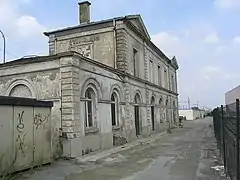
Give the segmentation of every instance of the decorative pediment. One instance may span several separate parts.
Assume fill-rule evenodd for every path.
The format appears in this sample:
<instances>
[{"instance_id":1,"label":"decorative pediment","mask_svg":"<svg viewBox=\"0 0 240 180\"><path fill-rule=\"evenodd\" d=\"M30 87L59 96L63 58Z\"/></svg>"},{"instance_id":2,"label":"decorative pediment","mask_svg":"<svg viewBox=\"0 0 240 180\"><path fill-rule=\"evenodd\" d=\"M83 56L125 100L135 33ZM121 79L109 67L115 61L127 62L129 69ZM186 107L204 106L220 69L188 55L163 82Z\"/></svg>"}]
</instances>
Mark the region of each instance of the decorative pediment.
<instances>
[{"instance_id":1,"label":"decorative pediment","mask_svg":"<svg viewBox=\"0 0 240 180\"><path fill-rule=\"evenodd\" d=\"M141 33L150 40L150 36L146 28L146 26L145 26L143 21L140 15L129 15L125 17L127 18L125 19L128 19Z\"/></svg>"}]
</instances>

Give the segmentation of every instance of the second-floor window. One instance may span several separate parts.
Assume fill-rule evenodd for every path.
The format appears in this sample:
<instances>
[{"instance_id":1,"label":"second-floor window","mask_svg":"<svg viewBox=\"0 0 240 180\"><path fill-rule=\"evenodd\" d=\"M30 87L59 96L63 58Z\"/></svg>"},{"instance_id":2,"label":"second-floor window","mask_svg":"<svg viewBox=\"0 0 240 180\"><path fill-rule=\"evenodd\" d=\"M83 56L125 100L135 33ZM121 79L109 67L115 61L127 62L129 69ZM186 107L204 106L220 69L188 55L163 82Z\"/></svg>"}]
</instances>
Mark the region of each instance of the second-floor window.
<instances>
[{"instance_id":1,"label":"second-floor window","mask_svg":"<svg viewBox=\"0 0 240 180\"><path fill-rule=\"evenodd\" d=\"M175 84L174 75L171 76L171 77L172 91L175 92Z\"/></svg>"},{"instance_id":2,"label":"second-floor window","mask_svg":"<svg viewBox=\"0 0 240 180\"><path fill-rule=\"evenodd\" d=\"M168 70L164 69L164 85L167 90L168 88L168 80L167 71Z\"/></svg>"},{"instance_id":3,"label":"second-floor window","mask_svg":"<svg viewBox=\"0 0 240 180\"><path fill-rule=\"evenodd\" d=\"M152 60L150 60L150 68L149 69L150 73L149 71L150 77L150 82L154 82L154 64Z\"/></svg>"},{"instance_id":4,"label":"second-floor window","mask_svg":"<svg viewBox=\"0 0 240 180\"><path fill-rule=\"evenodd\" d=\"M137 55L138 53L136 49L133 49L133 75L137 77L139 76L138 67L139 69L138 64Z\"/></svg>"},{"instance_id":5,"label":"second-floor window","mask_svg":"<svg viewBox=\"0 0 240 180\"><path fill-rule=\"evenodd\" d=\"M161 69L159 65L158 67L158 85L162 86L161 85Z\"/></svg>"}]
</instances>

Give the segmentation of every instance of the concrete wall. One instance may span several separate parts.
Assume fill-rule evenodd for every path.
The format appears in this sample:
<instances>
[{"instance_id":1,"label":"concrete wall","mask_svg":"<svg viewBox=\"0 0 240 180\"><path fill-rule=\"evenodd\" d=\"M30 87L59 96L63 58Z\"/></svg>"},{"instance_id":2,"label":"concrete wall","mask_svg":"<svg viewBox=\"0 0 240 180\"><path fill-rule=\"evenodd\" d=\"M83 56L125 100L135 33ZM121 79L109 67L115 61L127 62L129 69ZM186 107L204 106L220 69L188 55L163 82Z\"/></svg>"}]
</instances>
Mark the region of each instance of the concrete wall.
<instances>
[{"instance_id":1,"label":"concrete wall","mask_svg":"<svg viewBox=\"0 0 240 180\"><path fill-rule=\"evenodd\" d=\"M60 83L59 79L60 75L59 68L59 61L51 59L51 61L39 62L8 66L0 66L0 95L20 97L35 98L39 100L50 100L54 102L54 105L52 109L52 131L53 151L57 158L61 153L61 146L59 143L59 137L61 125L61 116L60 107L61 105L59 97L60 97Z\"/></svg>"},{"instance_id":2,"label":"concrete wall","mask_svg":"<svg viewBox=\"0 0 240 180\"><path fill-rule=\"evenodd\" d=\"M225 94L225 104L228 105L236 102L236 99L240 99L240 86L238 86L229 91Z\"/></svg>"},{"instance_id":3,"label":"concrete wall","mask_svg":"<svg viewBox=\"0 0 240 180\"><path fill-rule=\"evenodd\" d=\"M186 120L194 120L193 110L179 110L179 116L185 116L186 118Z\"/></svg>"},{"instance_id":4,"label":"concrete wall","mask_svg":"<svg viewBox=\"0 0 240 180\"><path fill-rule=\"evenodd\" d=\"M53 156L52 152L51 127L51 105L44 103L43 101L40 105L34 101L25 99L4 97L0 97L0 115L0 144L1 142L0 151L0 176L4 175L36 166L37 166L51 162ZM13 104L17 101L17 105Z\"/></svg>"}]
</instances>

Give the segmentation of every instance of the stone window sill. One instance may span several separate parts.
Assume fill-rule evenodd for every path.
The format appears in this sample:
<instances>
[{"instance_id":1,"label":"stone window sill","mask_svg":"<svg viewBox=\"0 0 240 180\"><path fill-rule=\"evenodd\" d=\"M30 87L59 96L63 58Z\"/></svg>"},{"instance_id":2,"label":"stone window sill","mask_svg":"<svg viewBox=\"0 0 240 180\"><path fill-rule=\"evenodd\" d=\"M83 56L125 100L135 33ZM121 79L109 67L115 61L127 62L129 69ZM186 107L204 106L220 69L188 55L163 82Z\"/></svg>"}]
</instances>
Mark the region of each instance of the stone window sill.
<instances>
[{"instance_id":1,"label":"stone window sill","mask_svg":"<svg viewBox=\"0 0 240 180\"><path fill-rule=\"evenodd\" d=\"M99 129L95 127L86 127L85 130L85 134L87 135L91 135L95 134L99 132Z\"/></svg>"},{"instance_id":2,"label":"stone window sill","mask_svg":"<svg viewBox=\"0 0 240 180\"><path fill-rule=\"evenodd\" d=\"M112 129L113 131L117 131L121 129L120 126L113 126Z\"/></svg>"}]
</instances>

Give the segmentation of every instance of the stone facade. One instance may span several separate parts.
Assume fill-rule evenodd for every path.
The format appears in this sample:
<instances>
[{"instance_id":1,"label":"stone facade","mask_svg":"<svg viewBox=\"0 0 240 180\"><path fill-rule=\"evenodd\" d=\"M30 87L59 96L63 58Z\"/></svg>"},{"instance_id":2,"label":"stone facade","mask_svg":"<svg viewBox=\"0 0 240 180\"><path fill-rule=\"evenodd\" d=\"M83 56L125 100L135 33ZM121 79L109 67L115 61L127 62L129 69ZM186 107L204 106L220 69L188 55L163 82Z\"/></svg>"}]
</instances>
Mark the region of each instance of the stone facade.
<instances>
[{"instance_id":1,"label":"stone facade","mask_svg":"<svg viewBox=\"0 0 240 180\"><path fill-rule=\"evenodd\" d=\"M0 95L32 97L42 100L54 100L54 105L52 117L54 123L52 133L54 138L53 142L55 154L60 154L67 157L75 157L87 154L92 151L109 148L113 146L132 141L139 137L146 137L152 134L162 132L177 125L178 113L177 109L178 101L176 72L178 68L175 58L169 59L152 43L140 16L130 16L92 23L87 23L74 27L56 31L45 33L49 38L49 56L18 60L0 65Z\"/></svg>"}]
</instances>

